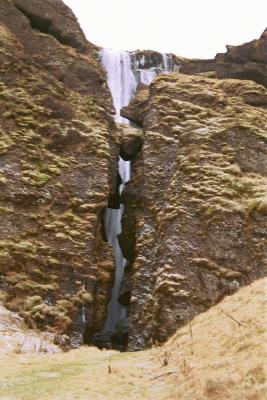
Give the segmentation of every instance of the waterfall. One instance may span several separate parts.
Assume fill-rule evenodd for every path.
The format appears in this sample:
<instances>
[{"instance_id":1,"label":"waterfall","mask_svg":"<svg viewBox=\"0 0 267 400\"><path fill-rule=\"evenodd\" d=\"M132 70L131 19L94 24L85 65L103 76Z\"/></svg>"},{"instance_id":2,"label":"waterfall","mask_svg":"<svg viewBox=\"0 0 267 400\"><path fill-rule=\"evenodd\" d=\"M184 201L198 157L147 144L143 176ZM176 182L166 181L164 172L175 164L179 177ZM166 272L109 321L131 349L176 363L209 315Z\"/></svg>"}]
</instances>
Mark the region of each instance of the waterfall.
<instances>
[{"instance_id":1,"label":"waterfall","mask_svg":"<svg viewBox=\"0 0 267 400\"><path fill-rule=\"evenodd\" d=\"M141 83L143 83L147 85L149 85L155 77L156 76L156 72L152 70L151 70L144 69L140 71L140 79Z\"/></svg>"},{"instance_id":2,"label":"waterfall","mask_svg":"<svg viewBox=\"0 0 267 400\"><path fill-rule=\"evenodd\" d=\"M155 68L145 69L145 56L141 57L139 69L134 64L134 58L129 52L123 51L116 51L108 49L103 49L101 53L102 63L107 73L108 85L112 95L115 112L115 122L120 123L129 124L128 120L120 116L120 112L121 108L128 105L134 95L139 82L149 85L157 74L168 71L170 67L170 60L168 55L162 55L163 64ZM119 304L118 300L120 287L123 276L126 263L119 245L118 236L121 232L121 220L123 212L123 206L121 205L120 209L115 209L107 208L104 215L106 236L108 241L113 247L116 265L114 285L112 291L111 299L108 306L108 315L103 328L100 333L105 333L115 331L118 323L124 320L127 316L126 307ZM122 179L122 184L120 187L120 194L130 178L130 161L125 161L119 158L119 173Z\"/></svg>"},{"instance_id":3,"label":"waterfall","mask_svg":"<svg viewBox=\"0 0 267 400\"><path fill-rule=\"evenodd\" d=\"M107 73L108 80L108 84L111 92L116 113L114 118L116 122L121 123L129 124L128 120L120 116L120 111L123 106L127 106L129 103L136 90L137 84L136 80L131 68L131 61L129 52L123 51L116 51L108 49L102 49L102 63Z\"/></svg>"},{"instance_id":4,"label":"waterfall","mask_svg":"<svg viewBox=\"0 0 267 400\"><path fill-rule=\"evenodd\" d=\"M162 54L163 62L163 66L164 72L168 72L170 71L171 61L171 56L167 54Z\"/></svg>"},{"instance_id":5,"label":"waterfall","mask_svg":"<svg viewBox=\"0 0 267 400\"><path fill-rule=\"evenodd\" d=\"M107 73L108 83L112 96L116 114L114 118L117 123L129 124L128 120L120 116L120 111L122 107L128 105L136 90L137 84L136 80L131 68L131 63L130 56L128 52L104 49L102 52L102 63ZM102 332L114 331L118 323L127 317L126 307L119 304L118 300L120 287L124 272L126 261L123 257L118 240L118 236L121 232L121 221L123 210L122 205L119 209L113 209L107 208L104 215L105 223L105 228L108 241L113 247L116 265L115 279L110 302L108 306L108 316ZM125 161L119 158L119 173L122 180L122 184L120 188L121 193L125 184L130 178L130 161Z\"/></svg>"},{"instance_id":6,"label":"waterfall","mask_svg":"<svg viewBox=\"0 0 267 400\"><path fill-rule=\"evenodd\" d=\"M119 209L115 209L107 208L104 215L105 223L105 228L108 242L112 245L114 253L116 265L115 278L110 301L108 307L108 315L104 325L103 332L115 331L116 327L117 323L118 323L127 317L126 307L119 304L118 300L120 287L124 272L126 261L123 257L119 244L117 236L121 233L121 227L122 207Z\"/></svg>"}]
</instances>

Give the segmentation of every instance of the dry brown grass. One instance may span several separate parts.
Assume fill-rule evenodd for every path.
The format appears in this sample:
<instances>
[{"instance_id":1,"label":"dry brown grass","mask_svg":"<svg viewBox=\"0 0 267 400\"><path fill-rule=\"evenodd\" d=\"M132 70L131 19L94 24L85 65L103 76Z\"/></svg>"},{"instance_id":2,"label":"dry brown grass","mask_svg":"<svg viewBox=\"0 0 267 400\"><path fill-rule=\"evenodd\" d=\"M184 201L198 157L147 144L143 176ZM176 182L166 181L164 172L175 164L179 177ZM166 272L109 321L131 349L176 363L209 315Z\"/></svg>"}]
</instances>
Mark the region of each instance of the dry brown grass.
<instances>
[{"instance_id":1,"label":"dry brown grass","mask_svg":"<svg viewBox=\"0 0 267 400\"><path fill-rule=\"evenodd\" d=\"M73 399L88 400L132 400L152 399L157 400L227 400L264 400L266 395L266 373L264 365L266 358L266 277L240 290L235 294L226 298L219 304L194 319L191 324L181 329L162 347L135 353L120 353L113 351L101 351L94 348L82 348L64 354L44 355L21 355L13 354L2 358L0 369L0 400L69 400ZM167 357L168 363L162 362Z\"/></svg>"}]
</instances>

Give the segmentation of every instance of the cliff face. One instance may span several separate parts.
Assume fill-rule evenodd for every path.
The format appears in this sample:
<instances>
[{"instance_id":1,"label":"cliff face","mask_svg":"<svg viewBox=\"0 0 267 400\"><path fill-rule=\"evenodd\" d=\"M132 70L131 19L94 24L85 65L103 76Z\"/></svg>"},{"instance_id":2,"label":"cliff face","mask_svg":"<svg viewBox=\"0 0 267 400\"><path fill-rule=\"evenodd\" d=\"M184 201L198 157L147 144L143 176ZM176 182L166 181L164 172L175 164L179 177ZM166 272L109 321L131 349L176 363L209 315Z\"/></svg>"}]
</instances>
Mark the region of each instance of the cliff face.
<instances>
[{"instance_id":1,"label":"cliff face","mask_svg":"<svg viewBox=\"0 0 267 400\"><path fill-rule=\"evenodd\" d=\"M120 292L120 302L129 307L130 317L129 349L139 349L157 341L163 342L178 328L231 292L265 274L266 260L266 126L267 91L264 87L248 81L206 79L203 74L222 77L247 78L266 85L266 31L258 41L228 49L227 54L217 56L216 60L190 60L150 51L137 51L130 54L131 67L137 82L149 82L156 74L171 71L201 75L193 77L174 73L160 76L149 86L140 83L136 96L128 107L123 108L121 114L141 127L143 131L127 126L116 128L112 115L114 111L106 77L99 62L99 49L87 41L70 9L59 0L1 0L0 11L0 299L10 310L18 312L29 325L59 334L68 333L76 344L101 329L105 320L114 276L114 257L104 231L103 212L106 207L120 208L119 182L117 163L119 152L122 158L133 162L133 180L127 184L122 196L126 209L123 219L123 231L119 239L125 257L128 261Z\"/></svg>"},{"instance_id":2,"label":"cliff face","mask_svg":"<svg viewBox=\"0 0 267 400\"><path fill-rule=\"evenodd\" d=\"M12 1L2 0L0 6L0 217L1 224L0 239L0 287L1 299L9 309L19 312L30 325L60 333L69 333L79 341L83 332L100 329L104 322L114 271L113 255L110 246L103 240L102 213L113 190L116 178L118 149L116 142L115 125L110 113L113 109L104 74L98 60L95 47L86 41L71 11L60 1Z\"/></svg>"},{"instance_id":3,"label":"cliff face","mask_svg":"<svg viewBox=\"0 0 267 400\"><path fill-rule=\"evenodd\" d=\"M252 80L267 87L267 28L259 39L237 46L227 46L227 52L223 54L218 54L215 59L216 63L216 73L218 78L230 78L247 79Z\"/></svg>"},{"instance_id":4,"label":"cliff face","mask_svg":"<svg viewBox=\"0 0 267 400\"><path fill-rule=\"evenodd\" d=\"M266 110L267 92L263 87L249 81L219 80L175 74L158 76L146 91L142 90L126 111L132 120L142 124L144 130L143 149L134 163L132 180L122 197L127 210L123 222L124 231L121 240L126 258L133 263L131 273L131 288L124 283L130 299L130 329L129 349L143 348L156 341L163 341L179 327L242 285L247 284L266 273L266 175L267 171L266 156ZM124 245L130 237L132 247ZM139 98L147 105L140 108Z\"/></svg>"},{"instance_id":5,"label":"cliff face","mask_svg":"<svg viewBox=\"0 0 267 400\"><path fill-rule=\"evenodd\" d=\"M6 0L2 0L0 6L0 21L16 38L23 48L24 56L30 58L58 80L79 93L94 96L101 105L106 109L110 109L112 106L111 98L107 87L105 74L100 67L97 54L97 48L86 40L84 35L79 26L75 17L69 8L60 0L16 0L12 1Z\"/></svg>"}]
</instances>

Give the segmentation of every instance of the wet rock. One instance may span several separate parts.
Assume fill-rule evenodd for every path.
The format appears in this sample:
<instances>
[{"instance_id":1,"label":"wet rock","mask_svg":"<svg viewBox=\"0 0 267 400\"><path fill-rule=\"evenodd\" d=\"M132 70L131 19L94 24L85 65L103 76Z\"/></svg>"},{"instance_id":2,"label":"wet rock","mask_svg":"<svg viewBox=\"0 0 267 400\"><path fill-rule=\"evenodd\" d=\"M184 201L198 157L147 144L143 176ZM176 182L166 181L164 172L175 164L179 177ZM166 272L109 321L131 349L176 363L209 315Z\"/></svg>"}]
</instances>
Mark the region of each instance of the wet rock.
<instances>
[{"instance_id":1,"label":"wet rock","mask_svg":"<svg viewBox=\"0 0 267 400\"><path fill-rule=\"evenodd\" d=\"M117 326L115 331L112 331L104 333L97 333L91 336L90 341L90 343L96 346L101 349L112 349L121 351L125 351L127 347L128 337L128 321L126 320L122 320Z\"/></svg>"},{"instance_id":2,"label":"wet rock","mask_svg":"<svg viewBox=\"0 0 267 400\"><path fill-rule=\"evenodd\" d=\"M128 266L126 266L119 293L119 298L118 300L120 304L124 306L128 306L130 305L131 291L131 267L129 263Z\"/></svg>"},{"instance_id":3,"label":"wet rock","mask_svg":"<svg viewBox=\"0 0 267 400\"><path fill-rule=\"evenodd\" d=\"M133 261L131 287L129 338L129 349L134 350L150 346L153 341L163 342L179 327L238 288L266 274L265 241L259 233L266 224L266 192L267 154L266 133L263 127L267 125L266 110L262 106L267 93L264 87L248 81L211 79L172 73L157 77L149 87L146 110L143 115L144 138L141 152L136 157L133 169L133 177L122 195L125 210L122 235L120 242L127 257ZM135 252L128 251L126 238L133 240ZM134 109L137 100L133 100L129 107Z\"/></svg>"},{"instance_id":4,"label":"wet rock","mask_svg":"<svg viewBox=\"0 0 267 400\"><path fill-rule=\"evenodd\" d=\"M140 69L155 69L157 68L163 70L166 66L165 64L172 61L171 60L173 55L171 54L166 55L166 60L164 60L164 58L163 54L152 50L136 50L138 51L131 52L131 54L132 62L135 68Z\"/></svg>"},{"instance_id":5,"label":"wet rock","mask_svg":"<svg viewBox=\"0 0 267 400\"><path fill-rule=\"evenodd\" d=\"M129 326L128 319L126 319L117 324L115 332L114 331L111 337L113 346L113 347L121 350L126 350L128 341L128 332Z\"/></svg>"},{"instance_id":6,"label":"wet rock","mask_svg":"<svg viewBox=\"0 0 267 400\"><path fill-rule=\"evenodd\" d=\"M122 183L122 179L120 175L118 173L115 188L115 192L109 197L108 202L108 208L115 209L119 209L121 205L120 186Z\"/></svg>"}]
</instances>

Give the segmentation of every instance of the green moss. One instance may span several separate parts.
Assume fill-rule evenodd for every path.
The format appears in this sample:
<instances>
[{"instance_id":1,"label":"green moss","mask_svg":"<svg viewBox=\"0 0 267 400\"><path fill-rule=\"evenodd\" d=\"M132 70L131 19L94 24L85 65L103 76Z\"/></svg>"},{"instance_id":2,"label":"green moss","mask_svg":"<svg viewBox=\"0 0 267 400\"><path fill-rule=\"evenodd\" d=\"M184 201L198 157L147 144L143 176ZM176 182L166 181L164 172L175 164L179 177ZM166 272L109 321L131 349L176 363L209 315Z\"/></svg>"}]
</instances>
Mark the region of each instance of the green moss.
<instances>
[{"instance_id":1,"label":"green moss","mask_svg":"<svg viewBox=\"0 0 267 400\"><path fill-rule=\"evenodd\" d=\"M41 173L38 171L28 170L24 170L23 173L24 177L21 179L25 182L35 186L41 186L48 182L51 178L51 176L43 173Z\"/></svg>"},{"instance_id":2,"label":"green moss","mask_svg":"<svg viewBox=\"0 0 267 400\"><path fill-rule=\"evenodd\" d=\"M37 305L41 304L43 301L42 297L40 296L30 296L32 297L27 297L25 303L26 310L30 310L31 309Z\"/></svg>"},{"instance_id":3,"label":"green moss","mask_svg":"<svg viewBox=\"0 0 267 400\"><path fill-rule=\"evenodd\" d=\"M50 257L46 257L46 264L50 265L51 266L55 266L60 265L60 261L58 259L48 256Z\"/></svg>"},{"instance_id":4,"label":"green moss","mask_svg":"<svg viewBox=\"0 0 267 400\"><path fill-rule=\"evenodd\" d=\"M10 273L8 276L7 275L5 279L8 284L15 285L19 282L28 278L27 277L25 274L16 273L12 272L14 273Z\"/></svg>"},{"instance_id":5,"label":"green moss","mask_svg":"<svg viewBox=\"0 0 267 400\"><path fill-rule=\"evenodd\" d=\"M52 292L58 289L58 285L56 283L48 284L41 284L35 281L28 279L26 281L26 279L19 282L15 285L15 289L21 291L30 293L34 294L35 292L38 296L38 294L43 293Z\"/></svg>"},{"instance_id":6,"label":"green moss","mask_svg":"<svg viewBox=\"0 0 267 400\"><path fill-rule=\"evenodd\" d=\"M16 243L12 246L15 251L17 250L21 250L23 251L35 253L36 251L36 246L31 242L24 240L26 241L21 241L17 243Z\"/></svg>"},{"instance_id":7,"label":"green moss","mask_svg":"<svg viewBox=\"0 0 267 400\"><path fill-rule=\"evenodd\" d=\"M14 211L14 209L7 207L0 207L0 213L4 213L2 214L9 213L13 213Z\"/></svg>"}]
</instances>

